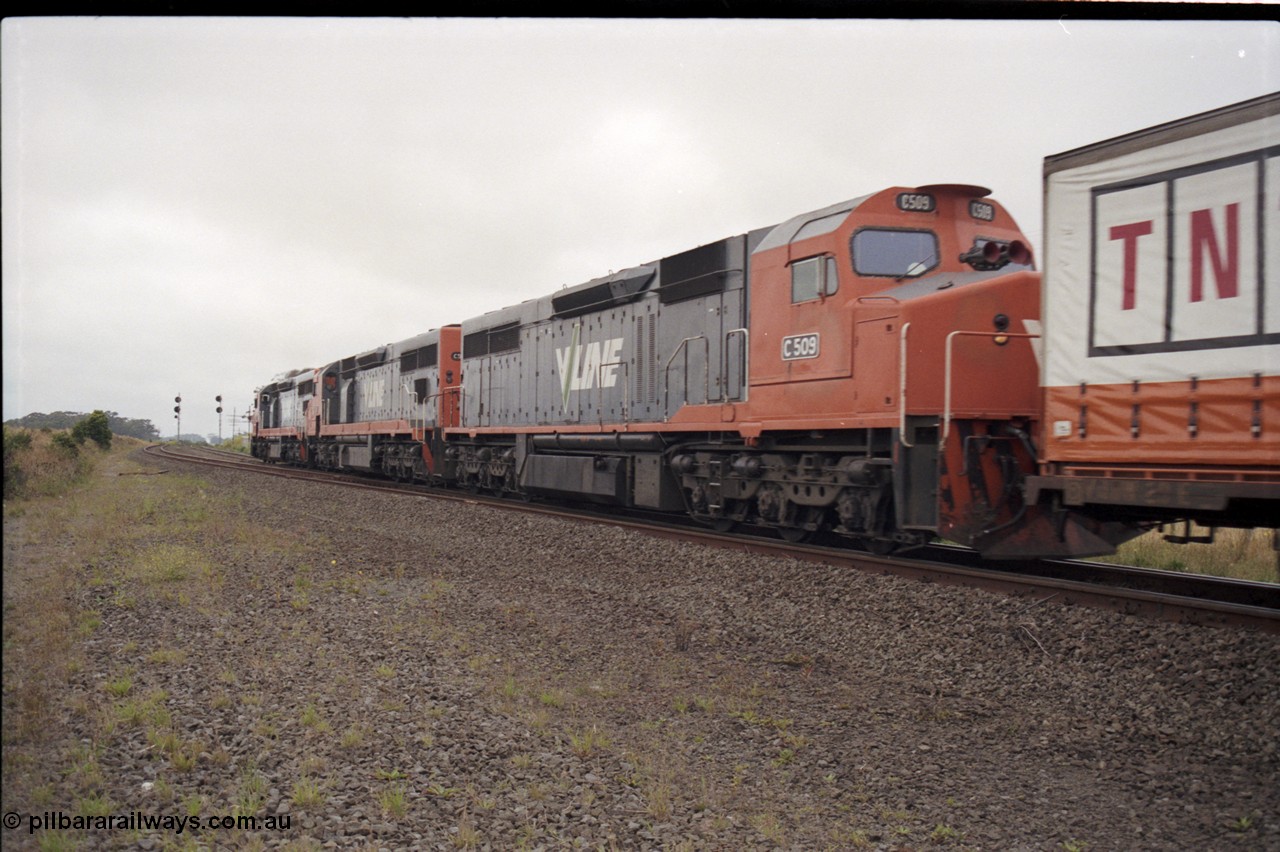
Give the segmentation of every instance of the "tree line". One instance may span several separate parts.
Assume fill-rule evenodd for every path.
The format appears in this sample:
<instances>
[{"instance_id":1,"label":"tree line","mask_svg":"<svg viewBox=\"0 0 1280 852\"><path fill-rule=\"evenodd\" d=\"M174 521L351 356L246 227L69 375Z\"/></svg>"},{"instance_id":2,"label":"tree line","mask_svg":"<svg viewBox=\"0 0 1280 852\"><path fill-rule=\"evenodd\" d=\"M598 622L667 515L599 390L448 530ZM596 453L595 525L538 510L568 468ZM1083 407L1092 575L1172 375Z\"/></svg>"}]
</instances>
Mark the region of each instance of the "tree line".
<instances>
[{"instance_id":1,"label":"tree line","mask_svg":"<svg viewBox=\"0 0 1280 852\"><path fill-rule=\"evenodd\" d=\"M96 411L92 413L58 411L50 413L34 412L21 418L4 421L6 426L30 429L73 429L94 415L105 415L106 425L110 433L137 438L143 440L157 440L161 435L150 420L124 418L117 413ZM93 425L98 426L99 421L95 416Z\"/></svg>"}]
</instances>

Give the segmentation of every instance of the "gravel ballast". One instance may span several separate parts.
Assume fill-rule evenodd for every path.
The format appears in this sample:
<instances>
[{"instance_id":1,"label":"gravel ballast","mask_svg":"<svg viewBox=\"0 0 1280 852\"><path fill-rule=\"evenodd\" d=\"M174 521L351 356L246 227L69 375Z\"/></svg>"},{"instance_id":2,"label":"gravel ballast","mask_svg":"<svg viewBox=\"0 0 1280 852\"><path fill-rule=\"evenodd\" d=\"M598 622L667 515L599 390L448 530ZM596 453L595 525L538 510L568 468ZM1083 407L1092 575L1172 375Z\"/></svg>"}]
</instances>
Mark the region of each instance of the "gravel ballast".
<instances>
[{"instance_id":1,"label":"gravel ballast","mask_svg":"<svg viewBox=\"0 0 1280 852\"><path fill-rule=\"evenodd\" d=\"M201 560L170 586L139 570L137 553L81 569L88 582L66 592L101 620L84 642L84 663L69 677L63 735L49 749L84 740L96 745L102 792L114 812L288 815L289 830L206 834L199 842L245 847L432 849L1280 849L1280 636L1189 626L667 541L620 529L448 502L165 463L211 511L192 522L190 539L164 545L137 530L138 551L181 546ZM48 778L44 805L6 793L6 810L71 810L84 780L64 773ZM161 832L90 832L74 835L88 845L159 849L189 840ZM5 560L34 558L40 549L18 546ZM125 696L110 691L124 671L131 681ZM6 847L32 840L6 830Z\"/></svg>"}]
</instances>

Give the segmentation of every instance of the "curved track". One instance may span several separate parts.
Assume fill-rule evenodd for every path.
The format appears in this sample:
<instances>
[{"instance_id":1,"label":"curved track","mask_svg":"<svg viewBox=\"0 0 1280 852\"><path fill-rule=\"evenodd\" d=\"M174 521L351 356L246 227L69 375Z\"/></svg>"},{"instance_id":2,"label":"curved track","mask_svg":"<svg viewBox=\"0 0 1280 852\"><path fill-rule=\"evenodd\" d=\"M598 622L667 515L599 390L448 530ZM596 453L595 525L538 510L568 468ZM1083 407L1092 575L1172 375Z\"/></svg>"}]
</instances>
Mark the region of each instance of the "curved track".
<instances>
[{"instance_id":1,"label":"curved track","mask_svg":"<svg viewBox=\"0 0 1280 852\"><path fill-rule=\"evenodd\" d=\"M436 499L450 499L526 512L623 526L652 534L741 551L787 557L936 582L982 588L1030 598L1037 604L1081 605L1188 623L1217 626L1242 626L1280 634L1280 585L1082 561L1040 560L982 563L973 551L959 547L933 546L914 551L910 556L881 557L843 547L791 544L766 535L718 533L668 519L644 520L586 508L520 502L465 492L429 488L352 475L267 464L240 453L190 446L152 445L145 450L154 457L209 466L240 469L256 473Z\"/></svg>"}]
</instances>

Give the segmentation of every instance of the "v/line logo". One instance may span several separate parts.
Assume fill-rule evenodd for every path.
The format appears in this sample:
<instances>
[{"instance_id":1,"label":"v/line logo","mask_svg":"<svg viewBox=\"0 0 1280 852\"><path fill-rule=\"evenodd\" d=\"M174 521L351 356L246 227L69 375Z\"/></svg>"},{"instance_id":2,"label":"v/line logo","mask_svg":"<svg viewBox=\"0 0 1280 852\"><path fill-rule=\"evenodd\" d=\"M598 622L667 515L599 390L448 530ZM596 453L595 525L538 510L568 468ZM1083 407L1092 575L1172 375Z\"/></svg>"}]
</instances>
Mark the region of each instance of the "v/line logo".
<instances>
[{"instance_id":1,"label":"v/line logo","mask_svg":"<svg viewBox=\"0 0 1280 852\"><path fill-rule=\"evenodd\" d=\"M623 342L622 337L580 343L581 324L575 324L570 345L555 350L561 385L563 409L568 409L570 392L580 390L589 390L596 386L603 388L614 387L617 381Z\"/></svg>"},{"instance_id":2,"label":"v/line logo","mask_svg":"<svg viewBox=\"0 0 1280 852\"><path fill-rule=\"evenodd\" d=\"M359 385L359 393L362 412L368 412L373 409L381 407L385 402L388 382L385 376L365 378Z\"/></svg>"}]
</instances>

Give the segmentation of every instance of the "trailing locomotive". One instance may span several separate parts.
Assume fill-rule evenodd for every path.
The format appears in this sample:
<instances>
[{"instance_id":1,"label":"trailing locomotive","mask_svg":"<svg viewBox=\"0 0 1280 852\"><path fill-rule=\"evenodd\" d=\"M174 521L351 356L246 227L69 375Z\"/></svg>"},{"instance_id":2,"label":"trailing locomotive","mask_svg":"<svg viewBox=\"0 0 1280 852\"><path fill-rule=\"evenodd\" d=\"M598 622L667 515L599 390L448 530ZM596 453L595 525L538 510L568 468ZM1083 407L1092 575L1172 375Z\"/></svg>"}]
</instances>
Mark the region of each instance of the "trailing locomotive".
<instances>
[{"instance_id":1,"label":"trailing locomotive","mask_svg":"<svg viewBox=\"0 0 1280 852\"><path fill-rule=\"evenodd\" d=\"M1215 525L1274 525L1280 513L1280 297L1274 207L1280 188L1280 96L1271 96L1048 159L1046 169L1051 256L1044 283L1049 334L1042 338L1042 282L1024 235L985 188L960 184L890 188L635 267L316 368L284 374L256 392L252 452L259 458L507 494L684 513L717 528L764 526L793 541L827 531L878 553L947 538L994 557L1101 554L1154 524L1187 519Z\"/></svg>"}]
</instances>

